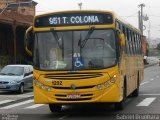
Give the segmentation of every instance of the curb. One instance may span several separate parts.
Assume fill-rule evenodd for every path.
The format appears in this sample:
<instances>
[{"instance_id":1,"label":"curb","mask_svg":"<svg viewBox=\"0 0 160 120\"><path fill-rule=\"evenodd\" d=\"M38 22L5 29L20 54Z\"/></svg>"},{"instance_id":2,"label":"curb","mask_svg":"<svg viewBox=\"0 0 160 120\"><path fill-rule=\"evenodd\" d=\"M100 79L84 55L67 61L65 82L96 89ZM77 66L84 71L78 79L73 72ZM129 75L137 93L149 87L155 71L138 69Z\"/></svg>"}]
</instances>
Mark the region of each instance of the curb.
<instances>
[{"instance_id":1,"label":"curb","mask_svg":"<svg viewBox=\"0 0 160 120\"><path fill-rule=\"evenodd\" d=\"M144 68L146 68L159 64L157 63L152 63L154 64L144 65Z\"/></svg>"}]
</instances>

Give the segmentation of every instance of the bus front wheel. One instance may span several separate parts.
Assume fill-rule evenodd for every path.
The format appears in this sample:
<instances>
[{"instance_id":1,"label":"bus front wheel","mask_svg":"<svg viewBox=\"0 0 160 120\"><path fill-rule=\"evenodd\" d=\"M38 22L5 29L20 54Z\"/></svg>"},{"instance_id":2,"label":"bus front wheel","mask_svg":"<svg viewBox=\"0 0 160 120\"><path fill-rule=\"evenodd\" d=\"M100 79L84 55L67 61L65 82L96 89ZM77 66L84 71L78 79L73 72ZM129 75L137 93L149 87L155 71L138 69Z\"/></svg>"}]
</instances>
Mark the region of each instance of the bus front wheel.
<instances>
[{"instance_id":1,"label":"bus front wheel","mask_svg":"<svg viewBox=\"0 0 160 120\"><path fill-rule=\"evenodd\" d=\"M62 108L62 105L56 104L49 104L49 107L50 111L54 113L55 112L60 112Z\"/></svg>"},{"instance_id":2,"label":"bus front wheel","mask_svg":"<svg viewBox=\"0 0 160 120\"><path fill-rule=\"evenodd\" d=\"M127 97L126 93L127 95L126 84L125 82L123 89L123 100L114 104L115 110L123 110L125 105L125 101Z\"/></svg>"}]
</instances>

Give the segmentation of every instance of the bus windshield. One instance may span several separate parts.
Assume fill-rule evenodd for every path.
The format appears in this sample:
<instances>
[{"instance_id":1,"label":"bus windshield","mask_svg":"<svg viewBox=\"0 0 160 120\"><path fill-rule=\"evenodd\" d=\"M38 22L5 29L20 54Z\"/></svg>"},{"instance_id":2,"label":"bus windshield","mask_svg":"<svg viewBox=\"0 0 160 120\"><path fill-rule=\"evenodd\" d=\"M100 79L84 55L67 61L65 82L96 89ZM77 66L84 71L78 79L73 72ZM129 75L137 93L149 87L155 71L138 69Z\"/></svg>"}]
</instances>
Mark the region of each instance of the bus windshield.
<instances>
[{"instance_id":1,"label":"bus windshield","mask_svg":"<svg viewBox=\"0 0 160 120\"><path fill-rule=\"evenodd\" d=\"M82 70L89 69L87 70L97 69L101 69L106 68L112 66L116 64L116 51L115 38L115 34L113 30L109 29L98 30L94 29L89 29L91 30L81 30L61 31L57 31L37 32L35 33L34 54L34 64L36 68L44 70Z\"/></svg>"}]
</instances>

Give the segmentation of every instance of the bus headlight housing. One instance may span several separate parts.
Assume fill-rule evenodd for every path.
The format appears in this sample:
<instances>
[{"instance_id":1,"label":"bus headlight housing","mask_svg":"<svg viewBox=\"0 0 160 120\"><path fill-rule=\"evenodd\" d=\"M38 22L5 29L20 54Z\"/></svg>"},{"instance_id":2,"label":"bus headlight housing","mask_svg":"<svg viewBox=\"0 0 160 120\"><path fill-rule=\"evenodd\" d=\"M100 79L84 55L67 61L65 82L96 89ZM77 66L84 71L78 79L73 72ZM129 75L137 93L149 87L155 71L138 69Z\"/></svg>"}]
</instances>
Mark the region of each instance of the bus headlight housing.
<instances>
[{"instance_id":1,"label":"bus headlight housing","mask_svg":"<svg viewBox=\"0 0 160 120\"><path fill-rule=\"evenodd\" d=\"M34 79L34 85L38 85L39 84L38 80Z\"/></svg>"},{"instance_id":2,"label":"bus headlight housing","mask_svg":"<svg viewBox=\"0 0 160 120\"><path fill-rule=\"evenodd\" d=\"M102 90L102 85L98 84L100 85L97 85L97 88L100 90Z\"/></svg>"},{"instance_id":3,"label":"bus headlight housing","mask_svg":"<svg viewBox=\"0 0 160 120\"><path fill-rule=\"evenodd\" d=\"M46 91L50 91L51 89L51 87L50 86L46 86L39 82L38 80L34 79L33 84L34 82L34 85L39 87L41 89L45 89Z\"/></svg>"},{"instance_id":4,"label":"bus headlight housing","mask_svg":"<svg viewBox=\"0 0 160 120\"><path fill-rule=\"evenodd\" d=\"M116 81L116 77L118 76L114 75L110 80L111 83L115 83Z\"/></svg>"},{"instance_id":5,"label":"bus headlight housing","mask_svg":"<svg viewBox=\"0 0 160 120\"><path fill-rule=\"evenodd\" d=\"M42 89L44 89L44 85L43 84L39 84L39 88Z\"/></svg>"},{"instance_id":6,"label":"bus headlight housing","mask_svg":"<svg viewBox=\"0 0 160 120\"><path fill-rule=\"evenodd\" d=\"M108 82L105 82L104 85L105 87L109 87L110 86Z\"/></svg>"},{"instance_id":7,"label":"bus headlight housing","mask_svg":"<svg viewBox=\"0 0 160 120\"><path fill-rule=\"evenodd\" d=\"M51 89L51 87L47 86L46 89L46 91L50 91Z\"/></svg>"},{"instance_id":8,"label":"bus headlight housing","mask_svg":"<svg viewBox=\"0 0 160 120\"><path fill-rule=\"evenodd\" d=\"M115 83L116 79L115 78L111 78L110 81L111 83Z\"/></svg>"}]
</instances>

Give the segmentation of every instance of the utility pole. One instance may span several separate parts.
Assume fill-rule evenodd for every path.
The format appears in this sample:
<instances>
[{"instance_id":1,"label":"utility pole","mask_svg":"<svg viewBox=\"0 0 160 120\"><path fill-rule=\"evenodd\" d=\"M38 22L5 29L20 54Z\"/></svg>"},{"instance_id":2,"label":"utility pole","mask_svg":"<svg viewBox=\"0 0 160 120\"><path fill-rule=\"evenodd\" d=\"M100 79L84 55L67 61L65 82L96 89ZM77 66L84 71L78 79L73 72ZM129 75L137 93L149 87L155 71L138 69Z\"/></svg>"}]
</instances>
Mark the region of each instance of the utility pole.
<instances>
[{"instance_id":1,"label":"utility pole","mask_svg":"<svg viewBox=\"0 0 160 120\"><path fill-rule=\"evenodd\" d=\"M78 3L79 9L82 10L82 4L84 3L80 2L82 3Z\"/></svg>"},{"instance_id":2,"label":"utility pole","mask_svg":"<svg viewBox=\"0 0 160 120\"><path fill-rule=\"evenodd\" d=\"M150 34L151 24L149 19L149 23L148 34L148 40L149 46L151 44L150 41Z\"/></svg>"},{"instance_id":3,"label":"utility pole","mask_svg":"<svg viewBox=\"0 0 160 120\"><path fill-rule=\"evenodd\" d=\"M141 32L141 13L142 12L138 11L138 25Z\"/></svg>"},{"instance_id":4,"label":"utility pole","mask_svg":"<svg viewBox=\"0 0 160 120\"><path fill-rule=\"evenodd\" d=\"M138 5L138 8L139 6L141 10L140 13L140 18L139 18L141 22L140 23L140 29L143 36L143 7L145 7L145 4L141 3L143 4Z\"/></svg>"}]
</instances>

